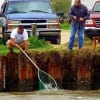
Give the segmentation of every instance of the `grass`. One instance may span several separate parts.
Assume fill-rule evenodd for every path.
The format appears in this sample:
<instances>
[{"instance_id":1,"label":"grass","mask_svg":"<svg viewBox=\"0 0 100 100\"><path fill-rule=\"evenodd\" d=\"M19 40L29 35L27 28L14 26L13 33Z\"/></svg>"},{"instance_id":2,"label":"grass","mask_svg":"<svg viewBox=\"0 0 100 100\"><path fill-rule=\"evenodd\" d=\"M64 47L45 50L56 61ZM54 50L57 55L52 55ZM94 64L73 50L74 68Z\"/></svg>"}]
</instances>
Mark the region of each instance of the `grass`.
<instances>
[{"instance_id":1,"label":"grass","mask_svg":"<svg viewBox=\"0 0 100 100\"><path fill-rule=\"evenodd\" d=\"M54 50L53 47L54 46L45 46L43 49L43 47L30 49L29 48L29 52L34 51L50 51ZM7 55L9 52L9 50L5 45L1 44L0 45L0 55ZM14 47L14 52L19 53L19 50L15 48Z\"/></svg>"},{"instance_id":2,"label":"grass","mask_svg":"<svg viewBox=\"0 0 100 100\"><path fill-rule=\"evenodd\" d=\"M61 29L68 30L70 30L70 24L66 22L65 22L60 25L61 27Z\"/></svg>"},{"instance_id":3,"label":"grass","mask_svg":"<svg viewBox=\"0 0 100 100\"><path fill-rule=\"evenodd\" d=\"M6 45L2 44L0 44L0 55L7 55L9 52L9 50ZM14 47L14 52L19 53L19 50L15 48Z\"/></svg>"},{"instance_id":4,"label":"grass","mask_svg":"<svg viewBox=\"0 0 100 100\"><path fill-rule=\"evenodd\" d=\"M44 40L39 39L38 41L38 38L34 37L35 38L30 38L30 45L31 43L29 51L29 52L33 51L31 52L36 51L50 51L55 50L59 52L60 51L61 51L65 50L66 52L68 45L68 43L61 45L54 45L49 43ZM5 55L9 53L9 52L8 48L4 45L3 44L2 39L0 39L0 55ZM84 48L93 49L92 40L91 40L86 37L85 36L84 44ZM74 45L74 50L77 51L78 49L78 41L76 37ZM100 48L100 43L97 43L97 49L95 50L100 50L100 49L99 46ZM64 24L62 26L63 28L61 29L66 29L66 26L68 25ZM14 49L14 52L19 52L19 50L18 49Z\"/></svg>"},{"instance_id":5,"label":"grass","mask_svg":"<svg viewBox=\"0 0 100 100\"><path fill-rule=\"evenodd\" d=\"M30 44L29 48L32 49L41 48L39 49L44 48L50 49L48 48L52 47L48 42L43 39L38 39L38 37L30 37L29 40Z\"/></svg>"},{"instance_id":6,"label":"grass","mask_svg":"<svg viewBox=\"0 0 100 100\"><path fill-rule=\"evenodd\" d=\"M59 52L60 51L66 50L64 51L68 50L66 49L68 45L68 42L67 44L59 45L57 45L49 44L42 47L37 47L29 49L29 52L38 51L46 51L44 52L48 51L52 51L55 50ZM87 48L92 50L93 49L92 44L92 40L91 40L87 38L85 38L84 44L84 48ZM1 44L0 45L0 55L6 55L9 51L7 47L5 45ZM77 47L78 42L77 44L77 40L76 38L74 45L74 51L77 51L78 49L78 45ZM97 44L97 49L95 50L100 50L100 47L99 49L100 45L98 42ZM19 50L18 49L14 49L14 52L19 52Z\"/></svg>"},{"instance_id":7,"label":"grass","mask_svg":"<svg viewBox=\"0 0 100 100\"><path fill-rule=\"evenodd\" d=\"M1 37L0 39L0 55L5 54L9 53L8 52L8 50L6 46L4 45L3 44Z\"/></svg>"},{"instance_id":8,"label":"grass","mask_svg":"<svg viewBox=\"0 0 100 100\"><path fill-rule=\"evenodd\" d=\"M30 45L29 48L30 50L29 51L35 50L36 51L47 51L52 49L54 47L49 43L47 42L43 39L39 39L36 37L33 37L29 38ZM0 39L0 55L5 55L9 53L9 50L6 45L3 44L2 39ZM19 53L19 50L15 48L14 47L14 52Z\"/></svg>"},{"instance_id":9,"label":"grass","mask_svg":"<svg viewBox=\"0 0 100 100\"><path fill-rule=\"evenodd\" d=\"M0 44L0 55L4 55L8 53L9 52L6 46L2 44Z\"/></svg>"}]
</instances>

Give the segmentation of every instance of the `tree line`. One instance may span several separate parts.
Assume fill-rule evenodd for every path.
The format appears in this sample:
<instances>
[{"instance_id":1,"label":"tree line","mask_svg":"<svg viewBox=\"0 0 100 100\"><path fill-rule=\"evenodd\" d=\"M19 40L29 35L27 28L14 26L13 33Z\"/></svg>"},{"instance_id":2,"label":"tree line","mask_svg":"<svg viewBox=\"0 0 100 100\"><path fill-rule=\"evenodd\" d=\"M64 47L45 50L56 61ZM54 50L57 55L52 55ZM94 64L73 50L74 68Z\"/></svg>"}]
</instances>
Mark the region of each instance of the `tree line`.
<instances>
[{"instance_id":1,"label":"tree line","mask_svg":"<svg viewBox=\"0 0 100 100\"><path fill-rule=\"evenodd\" d=\"M71 4L71 0L51 0L51 2L56 12L57 11L63 11L66 15L68 12Z\"/></svg>"}]
</instances>

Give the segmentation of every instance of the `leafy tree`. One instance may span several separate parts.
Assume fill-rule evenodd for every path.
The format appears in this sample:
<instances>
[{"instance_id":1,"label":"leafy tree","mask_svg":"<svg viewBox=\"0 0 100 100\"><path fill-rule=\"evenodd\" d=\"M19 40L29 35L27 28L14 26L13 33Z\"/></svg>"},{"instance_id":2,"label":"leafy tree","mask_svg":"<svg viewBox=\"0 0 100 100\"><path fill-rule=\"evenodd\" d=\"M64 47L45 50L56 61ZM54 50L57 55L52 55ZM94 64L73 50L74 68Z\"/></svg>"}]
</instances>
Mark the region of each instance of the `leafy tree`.
<instances>
[{"instance_id":1,"label":"leafy tree","mask_svg":"<svg viewBox=\"0 0 100 100\"><path fill-rule=\"evenodd\" d=\"M68 13L70 7L71 1L72 0L51 0L52 4L54 7L55 11L63 11L65 14Z\"/></svg>"}]
</instances>

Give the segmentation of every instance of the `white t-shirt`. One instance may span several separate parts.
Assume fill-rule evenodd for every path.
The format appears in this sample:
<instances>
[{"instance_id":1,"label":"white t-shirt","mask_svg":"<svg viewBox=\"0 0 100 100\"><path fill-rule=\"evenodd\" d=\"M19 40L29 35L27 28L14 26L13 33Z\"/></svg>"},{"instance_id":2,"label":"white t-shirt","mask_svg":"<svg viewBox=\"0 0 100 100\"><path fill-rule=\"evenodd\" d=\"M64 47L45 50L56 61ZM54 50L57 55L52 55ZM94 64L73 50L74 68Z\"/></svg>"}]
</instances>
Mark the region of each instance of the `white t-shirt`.
<instances>
[{"instance_id":1,"label":"white t-shirt","mask_svg":"<svg viewBox=\"0 0 100 100\"><path fill-rule=\"evenodd\" d=\"M14 39L15 39L16 44L17 43L20 43L24 41L24 40L28 40L28 34L26 30L24 28L24 30L23 34L19 34L17 30L19 29L16 29L18 28L14 29L11 33L10 37Z\"/></svg>"}]
</instances>

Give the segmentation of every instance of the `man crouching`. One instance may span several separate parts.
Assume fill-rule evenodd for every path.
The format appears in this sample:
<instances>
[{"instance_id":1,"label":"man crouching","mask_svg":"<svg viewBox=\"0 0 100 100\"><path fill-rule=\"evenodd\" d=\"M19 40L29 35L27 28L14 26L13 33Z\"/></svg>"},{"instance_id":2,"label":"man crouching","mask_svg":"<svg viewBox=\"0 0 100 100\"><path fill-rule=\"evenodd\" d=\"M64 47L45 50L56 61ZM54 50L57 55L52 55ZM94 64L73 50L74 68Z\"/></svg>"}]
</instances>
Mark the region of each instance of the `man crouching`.
<instances>
[{"instance_id":1,"label":"man crouching","mask_svg":"<svg viewBox=\"0 0 100 100\"><path fill-rule=\"evenodd\" d=\"M19 25L18 28L14 29L11 33L10 37L10 41L9 39L6 44L7 46L10 50L10 52L13 52L13 48L15 47L19 49L22 48L26 53L28 50L29 45L28 38L28 34L26 30L25 30L23 25Z\"/></svg>"}]
</instances>

